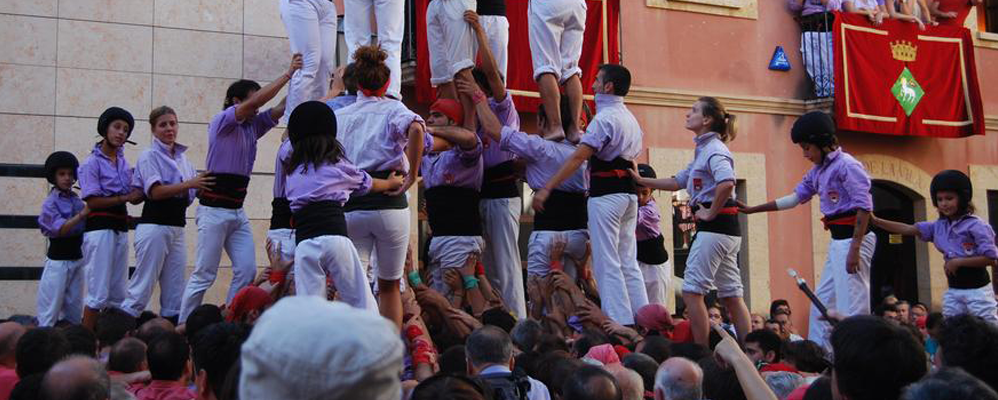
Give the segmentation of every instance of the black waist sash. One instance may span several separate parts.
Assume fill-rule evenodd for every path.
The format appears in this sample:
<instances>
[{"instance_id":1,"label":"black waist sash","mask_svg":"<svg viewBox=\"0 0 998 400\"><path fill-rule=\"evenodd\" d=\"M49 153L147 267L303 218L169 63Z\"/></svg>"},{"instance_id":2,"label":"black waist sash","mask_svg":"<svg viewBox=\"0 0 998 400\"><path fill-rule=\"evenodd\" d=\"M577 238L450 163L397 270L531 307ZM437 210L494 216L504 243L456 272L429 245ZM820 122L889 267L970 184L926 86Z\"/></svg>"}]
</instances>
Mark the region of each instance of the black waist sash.
<instances>
[{"instance_id":1,"label":"black waist sash","mask_svg":"<svg viewBox=\"0 0 998 400\"><path fill-rule=\"evenodd\" d=\"M147 199L144 203L141 216L139 223L155 224L159 225L183 227L186 223L186 210L189 204L188 198L186 197L175 197L163 200L151 200Z\"/></svg>"},{"instance_id":2,"label":"black waist sash","mask_svg":"<svg viewBox=\"0 0 998 400\"><path fill-rule=\"evenodd\" d=\"M345 206L345 212L361 210L408 209L408 203L404 193L394 196L387 195L383 193L377 193L370 192L361 196L351 196ZM381 179L387 179L390 174L395 171L377 171L368 173L374 178Z\"/></svg>"},{"instance_id":3,"label":"black waist sash","mask_svg":"<svg viewBox=\"0 0 998 400\"><path fill-rule=\"evenodd\" d=\"M247 187L251 177L237 174L217 173L212 173L207 176L215 177L215 184L210 191L203 190L199 192L198 197L201 205L231 209L241 209L247 193Z\"/></svg>"},{"instance_id":4,"label":"black waist sash","mask_svg":"<svg viewBox=\"0 0 998 400\"><path fill-rule=\"evenodd\" d=\"M468 188L445 186L438 186L425 190L427 212L429 223L433 236L482 236L482 231L478 206L480 197L478 191Z\"/></svg>"},{"instance_id":5,"label":"black waist sash","mask_svg":"<svg viewBox=\"0 0 998 400\"><path fill-rule=\"evenodd\" d=\"M552 190L545 204L544 211L534 214L534 231L561 231L587 229L588 218L587 213L587 198L584 192L569 192L558 190Z\"/></svg>"},{"instance_id":6,"label":"black waist sash","mask_svg":"<svg viewBox=\"0 0 998 400\"><path fill-rule=\"evenodd\" d=\"M81 234L76 236L54 238L49 238L49 246L47 252L47 258L54 260L78 260L82 258L82 246L83 238Z\"/></svg>"},{"instance_id":7,"label":"black waist sash","mask_svg":"<svg viewBox=\"0 0 998 400\"><path fill-rule=\"evenodd\" d=\"M101 209L93 209L88 215L86 222L85 231L93 231L111 229L121 232L128 232L128 217L126 205L124 203L112 207Z\"/></svg>"},{"instance_id":8,"label":"black waist sash","mask_svg":"<svg viewBox=\"0 0 998 400\"><path fill-rule=\"evenodd\" d=\"M590 173L590 197L597 197L610 194L621 193L636 194L636 185L634 180L628 171L633 168L633 163L629 160L618 157L609 162L601 160L594 156L589 159Z\"/></svg>"},{"instance_id":9,"label":"black waist sash","mask_svg":"<svg viewBox=\"0 0 998 400\"><path fill-rule=\"evenodd\" d=\"M834 240L838 240L849 239L853 237L855 233L855 226L857 210L851 210L849 211L832 215L825 216L821 220L824 225L826 230L830 231L831 235ZM867 232L869 232L870 227L868 223L867 228Z\"/></svg>"},{"instance_id":10,"label":"black waist sash","mask_svg":"<svg viewBox=\"0 0 998 400\"><path fill-rule=\"evenodd\" d=\"M276 229L292 229L291 221L293 216L290 206L290 201L286 198L274 198L272 201L272 215L270 221L270 225L269 229L273 230Z\"/></svg>"},{"instance_id":11,"label":"black waist sash","mask_svg":"<svg viewBox=\"0 0 998 400\"><path fill-rule=\"evenodd\" d=\"M514 167L514 162L511 160L496 165L490 168L484 170L481 194L481 198L497 199L498 198L513 198L521 196L517 182L517 176Z\"/></svg>"},{"instance_id":12,"label":"black waist sash","mask_svg":"<svg viewBox=\"0 0 998 400\"><path fill-rule=\"evenodd\" d=\"M741 236L740 225L738 219L737 203L734 200L728 199L721 211L717 214L713 220L709 221L696 220L696 228L698 232L710 232L734 236ZM701 207L706 208L710 208L712 203L701 203ZM694 206L692 211L695 213L699 208Z\"/></svg>"},{"instance_id":13,"label":"black waist sash","mask_svg":"<svg viewBox=\"0 0 998 400\"><path fill-rule=\"evenodd\" d=\"M328 200L310 203L293 214L292 226L296 229L295 233L296 245L305 240L326 235L348 236L343 206L334 201Z\"/></svg>"},{"instance_id":14,"label":"black waist sash","mask_svg":"<svg viewBox=\"0 0 998 400\"><path fill-rule=\"evenodd\" d=\"M654 265L663 264L669 260L669 256L664 245L664 236L660 234L653 238L637 241L637 260L645 264Z\"/></svg>"},{"instance_id":15,"label":"black waist sash","mask_svg":"<svg viewBox=\"0 0 998 400\"><path fill-rule=\"evenodd\" d=\"M477 3L476 10L477 14L485 16L487 15L502 16L506 16L506 4L505 0L478 0Z\"/></svg>"}]
</instances>

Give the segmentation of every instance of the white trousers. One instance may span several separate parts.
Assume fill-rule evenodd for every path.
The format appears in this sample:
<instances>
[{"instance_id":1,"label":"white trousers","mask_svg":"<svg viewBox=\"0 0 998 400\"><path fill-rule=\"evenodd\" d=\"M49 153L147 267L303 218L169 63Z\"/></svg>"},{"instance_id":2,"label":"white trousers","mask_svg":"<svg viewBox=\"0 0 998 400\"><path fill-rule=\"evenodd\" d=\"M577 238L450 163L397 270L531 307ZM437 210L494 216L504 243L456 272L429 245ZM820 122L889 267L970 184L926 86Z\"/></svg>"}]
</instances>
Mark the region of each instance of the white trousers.
<instances>
[{"instance_id":1,"label":"white trousers","mask_svg":"<svg viewBox=\"0 0 998 400\"><path fill-rule=\"evenodd\" d=\"M76 260L55 260L47 259L39 284L37 294L37 318L40 327L50 327L62 319L78 325L82 319L83 298L84 266L82 259Z\"/></svg>"},{"instance_id":2,"label":"white trousers","mask_svg":"<svg viewBox=\"0 0 998 400\"><path fill-rule=\"evenodd\" d=\"M490 50L497 64L500 73L505 81L507 75L508 53L509 31L509 23L507 17L495 15L483 15L479 17L479 21L485 32L488 38Z\"/></svg>"},{"instance_id":3,"label":"white trousers","mask_svg":"<svg viewBox=\"0 0 998 400\"><path fill-rule=\"evenodd\" d=\"M214 282L217 275L223 248L232 262L233 277L227 293L226 304L230 303L236 292L252 282L256 272L255 248L250 223L243 209L231 209L201 205L197 208L196 221L198 232L195 266L185 288L181 307L180 322L184 322L193 310L201 305L204 294Z\"/></svg>"},{"instance_id":4,"label":"white trousers","mask_svg":"<svg viewBox=\"0 0 998 400\"><path fill-rule=\"evenodd\" d=\"M634 313L648 302L643 276L636 259L636 241L635 234L637 215L637 195L616 193L602 196L588 198L588 225L592 249L593 269L602 301L602 309L607 316L619 324L630 325L634 323Z\"/></svg>"},{"instance_id":5,"label":"white trousers","mask_svg":"<svg viewBox=\"0 0 998 400\"><path fill-rule=\"evenodd\" d=\"M982 287L973 289L959 289L949 288L944 294L943 298L942 313L946 318L962 314L970 314L981 318L993 324L998 325L998 305L996 302L994 290L990 283Z\"/></svg>"},{"instance_id":6,"label":"white trousers","mask_svg":"<svg viewBox=\"0 0 998 400\"><path fill-rule=\"evenodd\" d=\"M522 210L522 203L520 197L515 198L481 199L479 203L479 208L482 224L484 241L489 244L484 250L482 260L488 278L494 287L498 288L503 297L505 303L512 313L519 319L527 319L526 308L526 297L523 282L523 275L518 244L519 230L519 220Z\"/></svg>"},{"instance_id":7,"label":"white trousers","mask_svg":"<svg viewBox=\"0 0 998 400\"><path fill-rule=\"evenodd\" d=\"M581 56L585 27L587 7L584 0L535 0L530 2L528 9L528 24L529 40L535 80L545 73L553 74L561 83L582 71L578 64Z\"/></svg>"},{"instance_id":8,"label":"white trousers","mask_svg":"<svg viewBox=\"0 0 998 400\"><path fill-rule=\"evenodd\" d=\"M335 235L325 235L301 241L295 249L295 282L297 295L327 297L327 274L332 280L342 301L356 308L378 312L378 305L372 293L356 250L348 237Z\"/></svg>"},{"instance_id":9,"label":"white trousers","mask_svg":"<svg viewBox=\"0 0 998 400\"><path fill-rule=\"evenodd\" d=\"M352 211L345 214L349 236L355 248L364 271L373 270L373 277L389 281L402 279L406 255L409 243L410 227L410 213L408 209L391 209L389 210L366 210Z\"/></svg>"},{"instance_id":10,"label":"white trousers","mask_svg":"<svg viewBox=\"0 0 998 400\"><path fill-rule=\"evenodd\" d=\"M655 265L649 264L645 264L639 261L638 264L643 273L644 281L649 303L656 304L666 305L668 290L671 285L673 272L671 261L666 261L665 263Z\"/></svg>"},{"instance_id":11,"label":"white trousers","mask_svg":"<svg viewBox=\"0 0 998 400\"><path fill-rule=\"evenodd\" d=\"M123 310L136 317L146 309L157 280L160 286L160 316L173 317L179 315L185 283L185 271L187 263L187 251L183 227L169 226L153 224L140 224L136 226L135 235L136 268L129 282L127 298L122 306Z\"/></svg>"},{"instance_id":12,"label":"white trousers","mask_svg":"<svg viewBox=\"0 0 998 400\"><path fill-rule=\"evenodd\" d=\"M288 35L292 54L299 53L303 56L303 67L294 73L289 83L285 113L282 119L286 121L295 107L299 104L308 101L323 98L327 93L330 79L336 63L337 25L338 14L335 3L328 0L280 0L280 14Z\"/></svg>"},{"instance_id":13,"label":"white trousers","mask_svg":"<svg viewBox=\"0 0 998 400\"><path fill-rule=\"evenodd\" d=\"M296 248L295 233L294 229L285 229L270 229L267 233L267 238L275 245L279 244L281 251L281 258L284 260L294 260L295 248Z\"/></svg>"},{"instance_id":14,"label":"white trousers","mask_svg":"<svg viewBox=\"0 0 998 400\"><path fill-rule=\"evenodd\" d=\"M743 297L743 286L737 261L737 257L741 244L741 237L711 232L697 232L690 250L684 274L683 291L697 294L706 295L712 290L717 289L719 298Z\"/></svg>"},{"instance_id":15,"label":"white trousers","mask_svg":"<svg viewBox=\"0 0 998 400\"><path fill-rule=\"evenodd\" d=\"M443 280L443 269L453 269L462 268L469 256L474 254L481 255L485 245L483 238L479 236L440 236L431 238L427 256L429 260L429 268L432 280L431 287L441 293L449 296L450 290Z\"/></svg>"},{"instance_id":16,"label":"white trousers","mask_svg":"<svg viewBox=\"0 0 998 400\"><path fill-rule=\"evenodd\" d=\"M83 251L87 291L84 304L91 309L99 310L108 307L120 307L126 296L127 290L128 268L128 233L116 231L111 229L84 232L83 241Z\"/></svg>"},{"instance_id":17,"label":"white trousers","mask_svg":"<svg viewBox=\"0 0 998 400\"><path fill-rule=\"evenodd\" d=\"M477 40L471 27L464 19L463 13L468 10L476 10L477 0L434 0L429 3L426 14L428 51L430 58L431 82L434 86L451 82L456 74L460 71L474 66L477 53Z\"/></svg>"},{"instance_id":18,"label":"white trousers","mask_svg":"<svg viewBox=\"0 0 998 400\"><path fill-rule=\"evenodd\" d=\"M814 292L816 296L828 309L834 309L846 317L870 313L870 266L876 245L876 235L871 232L865 235L859 251L859 271L854 274L849 274L846 269L846 261L852 239L832 240L829 245L827 257L819 283ZM812 305L810 311L808 339L829 350L831 349L830 343L831 325L819 319L821 315L817 308Z\"/></svg>"},{"instance_id":19,"label":"white trousers","mask_svg":"<svg viewBox=\"0 0 998 400\"><path fill-rule=\"evenodd\" d=\"M371 36L374 31L371 24L371 15L376 19L378 43L388 55L386 62L391 72L389 87L387 93L401 100L401 47L404 33L405 21L405 2L401 0L344 0L344 34L349 55L347 60L353 60L352 56L357 48L371 44Z\"/></svg>"},{"instance_id":20,"label":"white trousers","mask_svg":"<svg viewBox=\"0 0 998 400\"><path fill-rule=\"evenodd\" d=\"M529 239L527 265L527 274L533 276L544 276L550 273L550 266L551 260L550 253L553 243L557 240L563 240L567 243L561 260L564 272L573 278L577 278L577 267L573 260L580 259L585 256L586 248L589 238L588 230L581 230L558 231L533 231Z\"/></svg>"}]
</instances>

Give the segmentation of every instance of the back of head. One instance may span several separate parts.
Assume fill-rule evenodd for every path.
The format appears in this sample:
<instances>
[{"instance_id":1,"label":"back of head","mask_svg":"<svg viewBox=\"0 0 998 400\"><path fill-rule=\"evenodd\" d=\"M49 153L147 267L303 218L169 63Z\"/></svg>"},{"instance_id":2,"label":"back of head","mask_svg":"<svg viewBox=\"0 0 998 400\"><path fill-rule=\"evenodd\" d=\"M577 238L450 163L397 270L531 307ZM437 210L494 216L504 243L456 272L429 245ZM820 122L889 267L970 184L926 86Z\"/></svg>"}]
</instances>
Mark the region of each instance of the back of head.
<instances>
[{"instance_id":1,"label":"back of head","mask_svg":"<svg viewBox=\"0 0 998 400\"><path fill-rule=\"evenodd\" d=\"M44 374L51 366L70 353L70 344L63 333L53 328L37 328L26 331L20 338L16 346L16 370L19 377L25 377L35 374Z\"/></svg>"},{"instance_id":2,"label":"back of head","mask_svg":"<svg viewBox=\"0 0 998 400\"><path fill-rule=\"evenodd\" d=\"M509 363L513 353L512 342L508 334L503 330L494 326L487 325L474 331L468 336L465 347L469 362L476 368L480 368L487 364L502 364L504 365Z\"/></svg>"},{"instance_id":3,"label":"back of head","mask_svg":"<svg viewBox=\"0 0 998 400\"><path fill-rule=\"evenodd\" d=\"M620 367L609 370L617 381L622 395L622 400L643 400L645 389L642 377L636 372L627 368L618 368Z\"/></svg>"},{"instance_id":4,"label":"back of head","mask_svg":"<svg viewBox=\"0 0 998 400\"><path fill-rule=\"evenodd\" d=\"M814 342L809 340L803 340L787 343L784 357L785 361L793 366L798 370L802 372L813 373L823 373L830 365L827 353L821 346Z\"/></svg>"},{"instance_id":5,"label":"back of head","mask_svg":"<svg viewBox=\"0 0 998 400\"><path fill-rule=\"evenodd\" d=\"M643 347L640 352L648 355L660 364L670 357L672 354L671 349L672 345L671 341L661 336L647 336L643 342Z\"/></svg>"},{"instance_id":6,"label":"back of head","mask_svg":"<svg viewBox=\"0 0 998 400\"><path fill-rule=\"evenodd\" d=\"M461 375L438 374L419 383L413 390L409 400L491 400L482 384L475 380Z\"/></svg>"},{"instance_id":7,"label":"back of head","mask_svg":"<svg viewBox=\"0 0 998 400\"><path fill-rule=\"evenodd\" d=\"M775 372L770 372L766 374L765 379L767 385L779 399L784 399L792 392L805 383L804 378L799 374L786 371L779 371Z\"/></svg>"},{"instance_id":8,"label":"back of head","mask_svg":"<svg viewBox=\"0 0 998 400\"><path fill-rule=\"evenodd\" d=\"M162 334L154 338L148 345L146 354L150 372L153 380L162 380L173 381L179 379L183 376L190 354L190 349L184 337L180 334L171 332Z\"/></svg>"},{"instance_id":9,"label":"back of head","mask_svg":"<svg viewBox=\"0 0 998 400\"><path fill-rule=\"evenodd\" d=\"M323 399L327 400L354 399L388 400L397 398L401 389L398 377L402 369L403 344L395 327L386 319L369 311L356 309L343 303L333 302L314 296L294 296L283 298L261 316L241 350L241 373L239 381L239 397L244 399L267 398Z\"/></svg>"},{"instance_id":10,"label":"back of head","mask_svg":"<svg viewBox=\"0 0 998 400\"><path fill-rule=\"evenodd\" d=\"M613 94L617 96L625 96L629 93L629 89L631 84L631 74L627 68L618 64L603 64L599 66L599 71L603 72L603 83L613 83L614 89Z\"/></svg>"},{"instance_id":11,"label":"back of head","mask_svg":"<svg viewBox=\"0 0 998 400\"><path fill-rule=\"evenodd\" d=\"M27 330L20 324L13 322L5 322L0 324L0 363L8 359L8 358L13 359L16 353L17 343L20 338Z\"/></svg>"},{"instance_id":12,"label":"back of head","mask_svg":"<svg viewBox=\"0 0 998 400\"><path fill-rule=\"evenodd\" d=\"M654 359L647 355L639 353L632 353L625 356L622 361L622 365L627 368L633 370L641 376L645 390L650 392L654 387L656 376L659 365Z\"/></svg>"},{"instance_id":13,"label":"back of head","mask_svg":"<svg viewBox=\"0 0 998 400\"><path fill-rule=\"evenodd\" d=\"M523 319L516 324L510 333L511 339L514 345L522 352L532 352L539 341L543 333L543 329L539 322L529 319Z\"/></svg>"},{"instance_id":14,"label":"back of head","mask_svg":"<svg viewBox=\"0 0 998 400\"><path fill-rule=\"evenodd\" d=\"M112 346L119 340L123 338L130 332L136 328L136 319L122 310L115 308L109 308L100 312L95 323L95 333L101 348Z\"/></svg>"},{"instance_id":15,"label":"back of head","mask_svg":"<svg viewBox=\"0 0 998 400\"><path fill-rule=\"evenodd\" d=\"M445 350L440 356L439 363L440 373L445 374L467 374L467 357L465 345L455 345Z\"/></svg>"},{"instance_id":16,"label":"back of head","mask_svg":"<svg viewBox=\"0 0 998 400\"><path fill-rule=\"evenodd\" d=\"M369 45L357 48L353 55L353 64L355 65L354 76L359 90L364 91L366 95L375 95L380 96L384 95L386 89L390 79L390 68L385 64L388 54L378 45Z\"/></svg>"},{"instance_id":17,"label":"back of head","mask_svg":"<svg viewBox=\"0 0 998 400\"><path fill-rule=\"evenodd\" d=\"M832 400L833 398L831 383L831 379L827 376L822 376L810 384L802 400Z\"/></svg>"},{"instance_id":18,"label":"back of head","mask_svg":"<svg viewBox=\"0 0 998 400\"><path fill-rule=\"evenodd\" d=\"M92 331L80 325L71 325L61 329L70 344L70 354L75 354L93 357L97 356L98 345L96 337Z\"/></svg>"},{"instance_id":19,"label":"back of head","mask_svg":"<svg viewBox=\"0 0 998 400\"><path fill-rule=\"evenodd\" d=\"M704 391L703 397L713 400L746 400L746 396L737 377L736 372L731 368L726 368L718 364L714 357L707 357L698 362L703 371L703 382L702 386Z\"/></svg>"},{"instance_id":20,"label":"back of head","mask_svg":"<svg viewBox=\"0 0 998 400\"><path fill-rule=\"evenodd\" d=\"M586 365L576 370L569 380L565 382L562 391L562 400L622 400L622 393L616 380L609 372L600 367L590 365Z\"/></svg>"},{"instance_id":21,"label":"back of head","mask_svg":"<svg viewBox=\"0 0 998 400\"><path fill-rule=\"evenodd\" d=\"M774 363L782 361L782 352L783 340L779 335L769 330L761 329L749 333L745 338L745 343L756 343L763 352L764 356L770 352L774 353L775 357L772 362Z\"/></svg>"},{"instance_id":22,"label":"back of head","mask_svg":"<svg viewBox=\"0 0 998 400\"><path fill-rule=\"evenodd\" d=\"M502 307L495 307L484 311L481 318L483 325L491 325L500 328L508 334L512 331L517 322L516 318Z\"/></svg>"},{"instance_id":23,"label":"back of head","mask_svg":"<svg viewBox=\"0 0 998 400\"><path fill-rule=\"evenodd\" d=\"M944 367L931 374L924 379L909 386L905 391L902 397L903 400L961 400L965 399L986 400L998 400L998 395L993 389L983 382L959 368L950 368Z\"/></svg>"},{"instance_id":24,"label":"back of head","mask_svg":"<svg viewBox=\"0 0 998 400\"><path fill-rule=\"evenodd\" d=\"M252 92L260 90L261 86L255 81L243 79L244 80L239 80L233 83L228 87L223 105L223 109L227 109L232 106L240 102L247 100Z\"/></svg>"},{"instance_id":25,"label":"back of head","mask_svg":"<svg viewBox=\"0 0 998 400\"><path fill-rule=\"evenodd\" d=\"M176 332L173 326L168 320L161 318L154 318L140 325L136 331L135 337L144 342L148 345L157 337L164 334Z\"/></svg>"},{"instance_id":26,"label":"back of head","mask_svg":"<svg viewBox=\"0 0 998 400\"><path fill-rule=\"evenodd\" d=\"M705 346L692 342L690 343L672 343L670 346L670 353L672 357L683 357L692 360L700 360L712 354L710 350Z\"/></svg>"},{"instance_id":27,"label":"back of head","mask_svg":"<svg viewBox=\"0 0 998 400\"><path fill-rule=\"evenodd\" d=\"M985 382L993 389L998 390L998 328L977 317L966 314L948 318L943 321L939 330L938 340L942 358L942 365L950 367L960 367L970 374Z\"/></svg>"},{"instance_id":28,"label":"back of head","mask_svg":"<svg viewBox=\"0 0 998 400\"><path fill-rule=\"evenodd\" d=\"M603 332L595 330L588 329L583 331L582 335L575 340L572 345L572 350L577 357L581 357L589 352L590 348L602 344L609 343L609 339Z\"/></svg>"},{"instance_id":29,"label":"back of head","mask_svg":"<svg viewBox=\"0 0 998 400\"><path fill-rule=\"evenodd\" d=\"M121 340L112 347L109 356L107 368L111 371L123 373L131 373L140 371L142 368L142 364L146 362L146 353L147 347L145 343L138 339L134 338L126 338Z\"/></svg>"},{"instance_id":30,"label":"back of head","mask_svg":"<svg viewBox=\"0 0 998 400\"><path fill-rule=\"evenodd\" d=\"M932 312L927 315L926 320L926 329L931 331L939 327L945 319L942 313L938 312Z\"/></svg>"},{"instance_id":31,"label":"back of head","mask_svg":"<svg viewBox=\"0 0 998 400\"><path fill-rule=\"evenodd\" d=\"M850 317L837 324L830 337L834 355L833 371L836 377L839 392L853 400L884 400L897 399L902 388L924 376L927 371L925 352L909 332L889 323L883 319L873 316L866 315Z\"/></svg>"},{"instance_id":32,"label":"back of head","mask_svg":"<svg viewBox=\"0 0 998 400\"><path fill-rule=\"evenodd\" d=\"M663 398L670 400L700 400L703 396L703 370L694 362L681 357L675 357L669 359L659 368L655 377L654 388L655 392L661 394Z\"/></svg>"},{"instance_id":33,"label":"back of head","mask_svg":"<svg viewBox=\"0 0 998 400\"><path fill-rule=\"evenodd\" d=\"M356 63L350 62L344 69L342 80L346 90L348 94L356 95L359 89L357 78L357 67Z\"/></svg>"},{"instance_id":34,"label":"back of head","mask_svg":"<svg viewBox=\"0 0 998 400\"><path fill-rule=\"evenodd\" d=\"M198 337L198 341L193 346L193 359L196 371L205 371L208 385L217 398L220 394L229 370L239 362L241 347L250 333L248 328L243 325L234 323L216 323L202 330Z\"/></svg>"},{"instance_id":35,"label":"back of head","mask_svg":"<svg viewBox=\"0 0 998 400\"><path fill-rule=\"evenodd\" d=\"M298 105L291 113L288 119L287 131L293 148L292 153L286 167L288 171L293 171L301 165L306 172L310 167L316 168L325 163L334 164L338 162L343 153L342 147L336 138L337 130L337 122L335 114L325 103L318 101L307 101Z\"/></svg>"},{"instance_id":36,"label":"back of head","mask_svg":"<svg viewBox=\"0 0 998 400\"><path fill-rule=\"evenodd\" d=\"M571 357L567 352L561 351L555 351L544 353L537 362L536 374L531 376L544 383L553 394L560 395L565 382L572 376L577 369L585 365L581 360Z\"/></svg>"},{"instance_id":37,"label":"back of head","mask_svg":"<svg viewBox=\"0 0 998 400\"><path fill-rule=\"evenodd\" d=\"M218 323L223 321L220 308L218 306L210 304L204 304L194 309L194 310L188 317L185 324L185 333L190 344L195 345L198 339L198 333L203 329L213 324Z\"/></svg>"},{"instance_id":38,"label":"back of head","mask_svg":"<svg viewBox=\"0 0 998 400\"><path fill-rule=\"evenodd\" d=\"M9 400L38 400L44 374L35 374L25 377L21 377L13 387L10 393Z\"/></svg>"},{"instance_id":39,"label":"back of head","mask_svg":"<svg viewBox=\"0 0 998 400\"><path fill-rule=\"evenodd\" d=\"M109 398L110 392L110 380L107 373L98 361L92 358L84 356L73 356L57 363L44 376L39 394L39 399L44 400L105 400Z\"/></svg>"}]
</instances>

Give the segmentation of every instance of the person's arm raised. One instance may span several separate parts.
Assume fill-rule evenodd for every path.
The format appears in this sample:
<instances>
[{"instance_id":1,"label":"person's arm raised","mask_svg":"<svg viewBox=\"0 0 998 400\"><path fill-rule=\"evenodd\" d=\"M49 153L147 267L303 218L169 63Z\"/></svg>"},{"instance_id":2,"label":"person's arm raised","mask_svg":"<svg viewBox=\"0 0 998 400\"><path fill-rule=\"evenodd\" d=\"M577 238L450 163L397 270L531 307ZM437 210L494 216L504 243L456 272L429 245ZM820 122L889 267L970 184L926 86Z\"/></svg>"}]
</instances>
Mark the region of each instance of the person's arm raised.
<instances>
[{"instance_id":1,"label":"person's arm raised","mask_svg":"<svg viewBox=\"0 0 998 400\"><path fill-rule=\"evenodd\" d=\"M580 144L575 151L565 163L551 179L547 183L544 187L536 192L533 197L532 204L533 209L537 212L543 211L545 202L550 194L550 192L556 188L575 173L581 166L585 162L595 154L596 150L591 146L584 144Z\"/></svg>"},{"instance_id":2,"label":"person's arm raised","mask_svg":"<svg viewBox=\"0 0 998 400\"><path fill-rule=\"evenodd\" d=\"M500 142L502 125L490 107L485 95L474 81L469 81L463 78L455 79L455 83L460 93L464 94L471 98L475 106L475 110L483 131L495 140Z\"/></svg>"},{"instance_id":3,"label":"person's arm raised","mask_svg":"<svg viewBox=\"0 0 998 400\"><path fill-rule=\"evenodd\" d=\"M465 19L474 29L479 46L479 55L482 61L481 66L482 71L486 76L494 99L498 102L503 101L507 95L505 83L499 71L498 64L491 50L487 36L483 28L480 23L478 14L475 11L467 10L464 15Z\"/></svg>"},{"instance_id":4,"label":"person's arm raised","mask_svg":"<svg viewBox=\"0 0 998 400\"><path fill-rule=\"evenodd\" d=\"M289 82L294 72L302 67L302 55L297 53L292 56L288 71L256 92L247 99L245 99L238 104L235 110L235 117L237 121L244 121L254 115L258 109L275 97L279 92L281 88Z\"/></svg>"},{"instance_id":5,"label":"person's arm raised","mask_svg":"<svg viewBox=\"0 0 998 400\"><path fill-rule=\"evenodd\" d=\"M739 382L745 395L748 400L777 400L777 398L756 369L752 362L741 349L736 341L719 325L716 324L711 327L722 339L715 348L715 355L725 363L734 369Z\"/></svg>"}]
</instances>

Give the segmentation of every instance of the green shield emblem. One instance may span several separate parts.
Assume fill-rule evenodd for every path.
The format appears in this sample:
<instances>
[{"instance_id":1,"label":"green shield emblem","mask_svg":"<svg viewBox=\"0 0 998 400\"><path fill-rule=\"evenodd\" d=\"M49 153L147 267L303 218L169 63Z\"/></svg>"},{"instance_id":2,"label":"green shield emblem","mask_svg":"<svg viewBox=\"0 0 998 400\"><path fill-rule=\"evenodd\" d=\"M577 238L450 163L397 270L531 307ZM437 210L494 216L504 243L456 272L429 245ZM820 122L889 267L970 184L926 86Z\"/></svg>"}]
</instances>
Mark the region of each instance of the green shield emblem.
<instances>
[{"instance_id":1,"label":"green shield emblem","mask_svg":"<svg viewBox=\"0 0 998 400\"><path fill-rule=\"evenodd\" d=\"M906 66L890 90L904 110L909 117L925 93Z\"/></svg>"}]
</instances>

